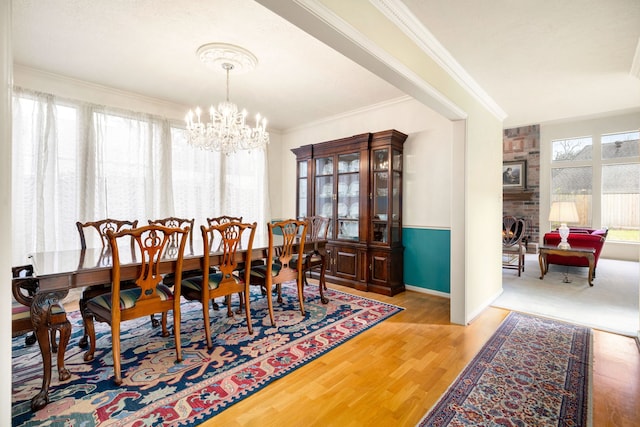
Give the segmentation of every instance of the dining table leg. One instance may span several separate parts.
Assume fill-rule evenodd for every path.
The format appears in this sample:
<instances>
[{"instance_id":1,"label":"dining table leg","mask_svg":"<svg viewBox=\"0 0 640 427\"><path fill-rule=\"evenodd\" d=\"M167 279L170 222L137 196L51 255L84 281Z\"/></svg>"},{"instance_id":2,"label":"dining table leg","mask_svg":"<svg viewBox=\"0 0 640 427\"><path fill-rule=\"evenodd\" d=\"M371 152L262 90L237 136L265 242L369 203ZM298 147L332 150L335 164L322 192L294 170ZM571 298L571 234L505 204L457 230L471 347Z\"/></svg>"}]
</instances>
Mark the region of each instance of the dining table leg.
<instances>
[{"instance_id":1,"label":"dining table leg","mask_svg":"<svg viewBox=\"0 0 640 427\"><path fill-rule=\"evenodd\" d=\"M41 391L31 399L31 408L33 412L45 407L49 400L49 388L51 380L52 357L51 352L52 347L57 349L58 355L57 359L59 380L64 381L70 378L70 373L64 365L64 356L71 332L71 326L59 301L68 295L68 289L58 291L38 291L34 297L31 307L31 320L39 346L43 362L43 374ZM55 334L51 331L57 331L60 335L59 345L55 346ZM57 305L60 309L54 310Z\"/></svg>"}]
</instances>

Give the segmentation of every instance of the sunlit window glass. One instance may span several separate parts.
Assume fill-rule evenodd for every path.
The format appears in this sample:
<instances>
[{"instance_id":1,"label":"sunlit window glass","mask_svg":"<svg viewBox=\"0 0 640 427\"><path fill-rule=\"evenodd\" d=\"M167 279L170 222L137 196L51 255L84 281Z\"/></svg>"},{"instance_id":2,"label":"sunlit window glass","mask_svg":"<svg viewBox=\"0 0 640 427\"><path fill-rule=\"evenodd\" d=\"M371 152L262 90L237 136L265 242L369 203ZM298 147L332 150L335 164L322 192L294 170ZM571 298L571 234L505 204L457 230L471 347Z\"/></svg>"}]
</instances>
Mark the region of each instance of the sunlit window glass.
<instances>
[{"instance_id":1,"label":"sunlit window glass","mask_svg":"<svg viewBox=\"0 0 640 427\"><path fill-rule=\"evenodd\" d=\"M602 159L613 159L634 158L639 156L640 138L640 132L628 132L603 135L601 140L602 142Z\"/></svg>"},{"instance_id":2,"label":"sunlit window glass","mask_svg":"<svg viewBox=\"0 0 640 427\"><path fill-rule=\"evenodd\" d=\"M592 159L592 137L584 137L582 138L575 138L552 141L552 161L571 161L588 160Z\"/></svg>"},{"instance_id":3,"label":"sunlit window glass","mask_svg":"<svg viewBox=\"0 0 640 427\"><path fill-rule=\"evenodd\" d=\"M605 165L602 169L602 224L609 228L608 239L612 240L632 242L640 242L640 163Z\"/></svg>"},{"instance_id":4,"label":"sunlit window glass","mask_svg":"<svg viewBox=\"0 0 640 427\"><path fill-rule=\"evenodd\" d=\"M552 169L552 180L551 203L558 201L571 201L575 202L580 220L578 224L571 225L590 226L592 222L592 167L567 167L565 168L556 168Z\"/></svg>"}]
</instances>

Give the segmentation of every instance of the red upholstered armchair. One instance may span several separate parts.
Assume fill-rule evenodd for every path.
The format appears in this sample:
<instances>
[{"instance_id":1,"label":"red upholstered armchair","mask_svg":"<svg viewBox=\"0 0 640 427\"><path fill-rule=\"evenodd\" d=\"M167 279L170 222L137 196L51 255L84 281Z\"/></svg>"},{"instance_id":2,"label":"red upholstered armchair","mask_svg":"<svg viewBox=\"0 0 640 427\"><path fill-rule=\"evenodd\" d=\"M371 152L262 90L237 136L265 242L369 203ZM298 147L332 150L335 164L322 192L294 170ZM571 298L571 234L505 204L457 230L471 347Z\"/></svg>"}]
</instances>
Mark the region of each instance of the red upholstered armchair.
<instances>
[{"instance_id":1,"label":"red upholstered armchair","mask_svg":"<svg viewBox=\"0 0 640 427\"><path fill-rule=\"evenodd\" d=\"M594 277L600 254L604 245L608 231L607 229L570 228L570 233L567 240L571 247L582 248L595 248L595 261L593 277ZM568 257L549 254L547 257L547 264L553 264L571 266L586 267L590 266L586 257L572 256ZM545 234L543 240L544 245L549 246L556 246L560 243L561 239L557 229Z\"/></svg>"}]
</instances>

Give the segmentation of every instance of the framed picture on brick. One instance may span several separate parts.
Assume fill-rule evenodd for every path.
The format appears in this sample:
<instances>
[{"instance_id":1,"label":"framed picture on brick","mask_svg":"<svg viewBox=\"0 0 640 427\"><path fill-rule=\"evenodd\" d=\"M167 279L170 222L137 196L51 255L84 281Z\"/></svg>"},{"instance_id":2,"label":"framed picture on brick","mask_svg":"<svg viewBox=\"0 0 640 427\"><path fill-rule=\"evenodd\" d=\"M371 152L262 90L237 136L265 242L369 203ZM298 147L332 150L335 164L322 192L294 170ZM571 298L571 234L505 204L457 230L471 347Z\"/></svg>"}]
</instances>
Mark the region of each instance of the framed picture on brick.
<instances>
[{"instance_id":1,"label":"framed picture on brick","mask_svg":"<svg viewBox=\"0 0 640 427\"><path fill-rule=\"evenodd\" d=\"M517 161L509 161L503 162L503 189L526 189L526 160L519 160Z\"/></svg>"}]
</instances>

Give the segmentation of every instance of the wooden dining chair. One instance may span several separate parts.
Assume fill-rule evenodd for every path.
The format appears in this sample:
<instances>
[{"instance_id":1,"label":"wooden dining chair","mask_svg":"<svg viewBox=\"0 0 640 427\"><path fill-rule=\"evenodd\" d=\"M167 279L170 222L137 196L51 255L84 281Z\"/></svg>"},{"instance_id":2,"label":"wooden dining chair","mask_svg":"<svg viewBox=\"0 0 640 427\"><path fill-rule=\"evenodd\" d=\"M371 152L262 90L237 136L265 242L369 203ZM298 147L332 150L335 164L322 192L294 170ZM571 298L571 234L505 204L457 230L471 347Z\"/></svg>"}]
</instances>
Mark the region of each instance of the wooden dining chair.
<instances>
[{"instance_id":1,"label":"wooden dining chair","mask_svg":"<svg viewBox=\"0 0 640 427\"><path fill-rule=\"evenodd\" d=\"M257 224L251 224L232 221L217 225L201 226L203 246L202 272L211 272L209 254L212 240L220 243L222 261L216 265L218 271L199 276L182 279L182 294L186 299L200 301L202 305L206 339L208 348L212 348L210 320L208 305L210 301L217 297L225 297L227 304L228 317L234 316L231 309L231 296L236 293L241 295L241 308L243 300L249 335L253 333L250 310L249 286L250 271L246 270L241 274L238 268L237 253L243 240L243 233L250 232L247 245L243 250L245 254L243 264L250 265L252 256L251 252Z\"/></svg>"},{"instance_id":2,"label":"wooden dining chair","mask_svg":"<svg viewBox=\"0 0 640 427\"><path fill-rule=\"evenodd\" d=\"M191 253L193 253L193 235L195 223L195 218L187 219L189 218L169 217L165 218L158 219L152 220L148 220L148 224L155 224L164 225L165 227L178 228L184 228L188 226L190 231L188 238L188 248L184 249L189 251ZM171 250L178 247L178 243L179 242L175 241L170 242L169 250ZM187 272L183 272L183 278L186 273ZM174 238L178 238L175 235Z\"/></svg>"},{"instance_id":3,"label":"wooden dining chair","mask_svg":"<svg viewBox=\"0 0 640 427\"><path fill-rule=\"evenodd\" d=\"M266 263L263 265L251 266L251 275L250 279L252 285L259 285L265 287L271 323L274 327L275 325L272 296L272 287L276 286L278 297L278 302L282 304L281 285L286 282L296 280L300 310L303 316L305 315L304 305L303 280L304 245L307 234L307 226L308 222L294 219L290 219L267 224L269 243ZM283 242L281 246L275 247L276 233L281 237ZM296 257L293 263L294 255Z\"/></svg>"},{"instance_id":4,"label":"wooden dining chair","mask_svg":"<svg viewBox=\"0 0 640 427\"><path fill-rule=\"evenodd\" d=\"M112 254L109 246L109 242L107 236L107 231L110 230L117 232L122 230L136 228L139 221L118 220L107 218L101 220L85 222L76 222L76 226L78 231L82 250L87 250L87 233L93 229L94 236L99 237L103 252L101 258L110 258ZM78 343L80 348L86 348L88 344L86 302L92 298L110 291L110 283L104 283L83 288L79 303L79 310L82 316L84 332ZM132 283L123 283L123 287L133 287ZM133 241L131 241L131 248L133 249Z\"/></svg>"},{"instance_id":5,"label":"wooden dining chair","mask_svg":"<svg viewBox=\"0 0 640 427\"><path fill-rule=\"evenodd\" d=\"M206 218L206 219L208 226L224 224L230 222L238 222L242 223L243 219L242 215L238 217L223 215L218 217ZM214 244L214 242L210 240L210 244Z\"/></svg>"},{"instance_id":6,"label":"wooden dining chair","mask_svg":"<svg viewBox=\"0 0 640 427\"><path fill-rule=\"evenodd\" d=\"M224 224L233 221L242 223L244 217L240 216L239 217L224 215L216 217L206 218L207 223L209 226L216 225ZM219 305L213 299L211 300L212 308L215 310L219 310ZM240 263L237 269L244 269L244 264ZM210 241L210 245L214 245L214 240ZM215 271L216 266L211 266ZM213 250L213 247L210 248Z\"/></svg>"},{"instance_id":7,"label":"wooden dining chair","mask_svg":"<svg viewBox=\"0 0 640 427\"><path fill-rule=\"evenodd\" d=\"M504 216L502 228L502 244L503 268L518 270L518 275L520 278L522 271L524 273L526 248L522 239L526 234L526 220L510 216Z\"/></svg>"},{"instance_id":8,"label":"wooden dining chair","mask_svg":"<svg viewBox=\"0 0 640 427\"><path fill-rule=\"evenodd\" d=\"M180 303L182 271L184 254L189 228L171 228L160 225L150 225L116 232L108 229L107 234L113 255L112 280L111 291L88 300L86 306L89 321L87 327L90 338L90 346L84 357L85 361L93 360L96 346L94 321L107 322L111 327L111 335L114 370L114 380L117 385L122 384L120 337L121 322L157 313L162 313L161 325L163 338L169 336L166 323L168 310L173 312L173 329L177 362L182 361L180 338ZM118 246L118 242L127 239L133 239L141 263L137 268L137 274L134 288L121 289L122 262L128 260L125 255L121 260L121 247ZM171 254L171 259L175 259L175 283L172 290L162 282L159 265L161 260L165 258L167 246L174 238L179 244L177 251Z\"/></svg>"},{"instance_id":9,"label":"wooden dining chair","mask_svg":"<svg viewBox=\"0 0 640 427\"><path fill-rule=\"evenodd\" d=\"M195 220L194 218L189 219L185 218L171 217L153 220L148 220L148 224L158 224L166 227L181 228L189 227L188 246L188 252L193 255L193 236ZM175 252L179 244L178 240L174 240L178 237L174 235L167 248L168 253ZM163 276L163 283L168 286L173 286L175 278L174 273L170 273ZM196 276L201 274L200 270L195 270L191 271L182 271L182 278L193 276ZM152 321L155 327L157 325L157 321L152 315Z\"/></svg>"},{"instance_id":10,"label":"wooden dining chair","mask_svg":"<svg viewBox=\"0 0 640 427\"><path fill-rule=\"evenodd\" d=\"M189 227L188 246L189 253L193 255L193 236L195 220L194 218L189 219L176 217L168 217L154 220L148 220L148 224L156 224L163 225L167 227L175 227L180 228ZM173 273L169 273L163 276L163 283L168 286L173 286L175 280L175 276ZM178 236L174 236L170 242L167 248L168 253L175 252L177 249L179 242L175 240ZM182 271L182 278L200 275L201 274L200 270L194 270L190 271ZM151 317L152 326L156 327L160 324L153 313Z\"/></svg>"},{"instance_id":11,"label":"wooden dining chair","mask_svg":"<svg viewBox=\"0 0 640 427\"><path fill-rule=\"evenodd\" d=\"M326 265L325 254L315 249L305 253L303 263L303 270L304 284L308 286L307 275L311 276L311 271L315 269L320 269L320 275L319 286L323 286L326 291L327 288L325 278L325 269ZM327 240L330 218L321 216L311 216L304 219L308 222L308 230L307 240L315 241L320 240Z\"/></svg>"}]
</instances>

